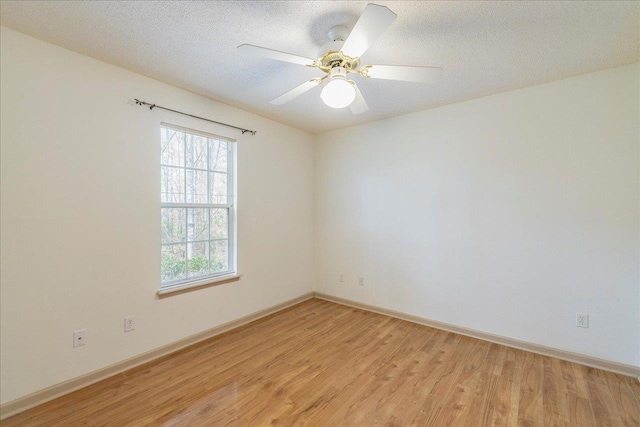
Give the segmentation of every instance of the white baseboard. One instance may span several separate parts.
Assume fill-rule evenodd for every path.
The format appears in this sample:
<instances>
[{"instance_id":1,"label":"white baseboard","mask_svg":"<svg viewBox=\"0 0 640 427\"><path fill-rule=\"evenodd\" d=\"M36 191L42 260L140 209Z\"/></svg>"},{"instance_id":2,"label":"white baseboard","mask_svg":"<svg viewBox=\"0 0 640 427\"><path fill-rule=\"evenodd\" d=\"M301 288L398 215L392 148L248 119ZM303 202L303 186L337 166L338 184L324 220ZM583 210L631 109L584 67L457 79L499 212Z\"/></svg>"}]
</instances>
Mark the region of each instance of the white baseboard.
<instances>
[{"instance_id":1,"label":"white baseboard","mask_svg":"<svg viewBox=\"0 0 640 427\"><path fill-rule=\"evenodd\" d=\"M1 420L69 393L85 387L122 372L167 355L199 342L213 337L272 314L309 299L313 298L313 292L309 292L298 297L267 308L237 319L155 349L92 372L49 387L0 405L0 420Z\"/></svg>"},{"instance_id":2,"label":"white baseboard","mask_svg":"<svg viewBox=\"0 0 640 427\"><path fill-rule=\"evenodd\" d=\"M587 366L628 376L634 377L640 381L640 367L601 359L581 354L553 348L537 344L502 336L436 321L405 313L366 304L318 292L313 292L314 297L328 301L345 305L385 315L434 328L451 332L502 345L568 361Z\"/></svg>"}]
</instances>

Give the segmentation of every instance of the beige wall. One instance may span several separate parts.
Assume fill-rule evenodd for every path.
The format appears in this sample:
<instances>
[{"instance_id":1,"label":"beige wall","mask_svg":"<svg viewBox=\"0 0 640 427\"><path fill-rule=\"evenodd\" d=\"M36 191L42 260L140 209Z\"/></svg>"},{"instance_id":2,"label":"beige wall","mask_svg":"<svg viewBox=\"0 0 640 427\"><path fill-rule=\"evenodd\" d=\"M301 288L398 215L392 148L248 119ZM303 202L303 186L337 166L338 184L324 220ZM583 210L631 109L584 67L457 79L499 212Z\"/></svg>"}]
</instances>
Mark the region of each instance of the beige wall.
<instances>
[{"instance_id":1,"label":"beige wall","mask_svg":"<svg viewBox=\"0 0 640 427\"><path fill-rule=\"evenodd\" d=\"M34 39L2 27L1 40L1 295L1 399L2 403L133 356L311 291L312 287L313 187L312 135ZM163 121L238 139L239 235L239 270L245 277L239 282L159 300L154 296L160 282L159 149L159 122ZM158 110L151 111L128 103L134 97L222 121L258 130L257 136L241 135L238 131ZM72 331L87 328L87 346L72 349ZM136 315L136 331L125 334L122 329L125 315Z\"/></svg>"},{"instance_id":2,"label":"beige wall","mask_svg":"<svg viewBox=\"0 0 640 427\"><path fill-rule=\"evenodd\" d=\"M640 367L639 267L639 67L635 64L323 134L318 137L315 158L317 291L448 323ZM576 328L576 311L590 314L590 329ZM358 277L365 277L365 287L357 286Z\"/></svg>"}]
</instances>

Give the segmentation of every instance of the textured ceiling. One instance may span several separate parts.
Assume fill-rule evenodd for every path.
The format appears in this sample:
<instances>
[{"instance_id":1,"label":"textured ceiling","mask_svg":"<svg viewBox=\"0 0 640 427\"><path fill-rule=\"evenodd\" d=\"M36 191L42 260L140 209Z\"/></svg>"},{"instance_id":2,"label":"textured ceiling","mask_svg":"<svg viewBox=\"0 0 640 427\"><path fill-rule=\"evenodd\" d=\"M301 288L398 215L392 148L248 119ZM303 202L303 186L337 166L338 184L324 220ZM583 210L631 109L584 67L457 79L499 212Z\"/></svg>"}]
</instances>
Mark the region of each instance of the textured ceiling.
<instances>
[{"instance_id":1,"label":"textured ceiling","mask_svg":"<svg viewBox=\"0 0 640 427\"><path fill-rule=\"evenodd\" d=\"M0 8L2 25L47 41L304 130L315 133L434 107L634 62L640 59L640 2L484 2L462 1L374 2L388 7L399 16L394 23L362 58L363 64L429 65L443 67L443 78L435 84L427 84L365 79L354 76L371 110L361 115L352 115L349 109L334 110L324 105L319 97L321 88L316 88L283 106L269 105L269 101L310 78L322 75L320 71L292 64L238 54L236 46L249 43L315 58L318 47L328 41L326 33L332 27L340 24L352 28L367 2L321 1L256 2L242 1L155 2L151 1L79 1L57 2L1 1Z\"/></svg>"}]
</instances>

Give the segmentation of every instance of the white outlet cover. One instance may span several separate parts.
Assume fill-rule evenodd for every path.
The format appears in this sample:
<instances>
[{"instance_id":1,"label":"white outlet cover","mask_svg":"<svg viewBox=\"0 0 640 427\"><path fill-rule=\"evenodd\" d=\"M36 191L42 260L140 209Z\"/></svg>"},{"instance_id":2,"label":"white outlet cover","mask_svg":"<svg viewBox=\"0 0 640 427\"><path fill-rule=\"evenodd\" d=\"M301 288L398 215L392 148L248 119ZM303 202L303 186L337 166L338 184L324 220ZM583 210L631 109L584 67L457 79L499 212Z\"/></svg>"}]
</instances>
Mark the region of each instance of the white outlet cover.
<instances>
[{"instance_id":1,"label":"white outlet cover","mask_svg":"<svg viewBox=\"0 0 640 427\"><path fill-rule=\"evenodd\" d=\"M124 331L127 332L129 332L135 330L135 316L127 316L129 317L125 317L124 327Z\"/></svg>"},{"instance_id":2,"label":"white outlet cover","mask_svg":"<svg viewBox=\"0 0 640 427\"><path fill-rule=\"evenodd\" d=\"M84 346L86 343L86 329L80 329L82 330L78 330L74 331L73 336L73 347L76 348L74 347Z\"/></svg>"},{"instance_id":3,"label":"white outlet cover","mask_svg":"<svg viewBox=\"0 0 640 427\"><path fill-rule=\"evenodd\" d=\"M584 313L576 313L576 326L578 327L585 328L589 328L589 315Z\"/></svg>"}]
</instances>

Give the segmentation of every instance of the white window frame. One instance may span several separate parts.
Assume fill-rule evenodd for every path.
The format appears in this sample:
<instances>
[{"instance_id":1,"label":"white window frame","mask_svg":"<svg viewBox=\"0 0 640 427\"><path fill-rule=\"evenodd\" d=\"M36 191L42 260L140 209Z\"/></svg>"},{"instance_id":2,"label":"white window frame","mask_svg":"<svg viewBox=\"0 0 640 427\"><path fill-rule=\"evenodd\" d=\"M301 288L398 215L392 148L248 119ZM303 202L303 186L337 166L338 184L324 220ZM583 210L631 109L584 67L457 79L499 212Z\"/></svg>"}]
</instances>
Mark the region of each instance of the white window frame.
<instances>
[{"instance_id":1,"label":"white window frame","mask_svg":"<svg viewBox=\"0 0 640 427\"><path fill-rule=\"evenodd\" d=\"M235 193L236 185L236 166L235 162L236 146L236 140L226 137L188 128L168 123L162 122L160 128L170 129L211 139L227 142L227 204L201 203L187 203L187 183L186 174L188 170L205 171L205 169L186 167L186 141L185 143L184 152L185 165L181 167L173 165L167 165L160 163L160 168L169 167L183 170L185 174L184 179L184 190L185 203L160 202L160 212L165 208L208 208L208 227L211 228L211 209L227 209L227 239L213 239L193 241L188 241L188 227L185 223L185 243L187 247L187 252L185 256L185 278L164 282L160 281L161 292L173 288L180 288L217 281L226 276L233 276L237 275L236 252L236 240L237 236L236 223L236 211L235 207L236 197ZM193 277L189 277L188 266L188 247L189 243L196 243L220 241L227 240L228 270ZM210 187L210 176L212 172L221 173L211 169L209 151L207 151L207 192ZM162 255L162 247L175 245L183 243L161 243L160 249ZM189 220L185 211L185 222ZM162 233L162 226L160 232Z\"/></svg>"}]
</instances>

